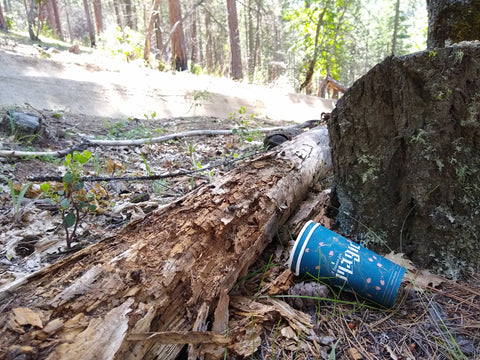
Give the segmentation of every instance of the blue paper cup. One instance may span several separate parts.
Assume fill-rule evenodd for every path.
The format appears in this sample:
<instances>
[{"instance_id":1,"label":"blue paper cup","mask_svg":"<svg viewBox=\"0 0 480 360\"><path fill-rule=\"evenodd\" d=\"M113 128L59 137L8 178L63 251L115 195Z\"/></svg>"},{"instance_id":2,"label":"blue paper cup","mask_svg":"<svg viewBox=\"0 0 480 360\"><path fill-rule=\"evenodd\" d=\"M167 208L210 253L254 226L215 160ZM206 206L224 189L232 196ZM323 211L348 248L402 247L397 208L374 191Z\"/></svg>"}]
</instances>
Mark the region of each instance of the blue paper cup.
<instances>
[{"instance_id":1,"label":"blue paper cup","mask_svg":"<svg viewBox=\"0 0 480 360\"><path fill-rule=\"evenodd\" d=\"M296 240L290 255L288 266L296 275L304 275L308 274L334 285L342 287L348 287L359 295L367 299L386 307L392 307L406 269L359 245L312 221L308 221L302 229Z\"/></svg>"}]
</instances>

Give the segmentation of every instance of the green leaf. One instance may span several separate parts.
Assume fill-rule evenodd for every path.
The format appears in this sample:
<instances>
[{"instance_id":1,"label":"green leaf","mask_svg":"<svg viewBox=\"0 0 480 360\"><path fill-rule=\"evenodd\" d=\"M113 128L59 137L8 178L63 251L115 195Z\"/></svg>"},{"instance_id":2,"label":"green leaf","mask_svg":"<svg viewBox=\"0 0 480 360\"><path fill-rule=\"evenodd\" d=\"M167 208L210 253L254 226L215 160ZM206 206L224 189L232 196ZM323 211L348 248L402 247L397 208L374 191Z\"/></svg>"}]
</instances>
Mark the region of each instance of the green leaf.
<instances>
[{"instance_id":1,"label":"green leaf","mask_svg":"<svg viewBox=\"0 0 480 360\"><path fill-rule=\"evenodd\" d=\"M60 205L62 209L66 209L71 206L71 202L68 198L64 198L60 201Z\"/></svg>"},{"instance_id":2,"label":"green leaf","mask_svg":"<svg viewBox=\"0 0 480 360\"><path fill-rule=\"evenodd\" d=\"M89 211L96 211L97 209L97 205L93 204L92 204L90 205L89 206Z\"/></svg>"},{"instance_id":3,"label":"green leaf","mask_svg":"<svg viewBox=\"0 0 480 360\"><path fill-rule=\"evenodd\" d=\"M68 172L64 175L63 180L63 182L66 183L70 183L74 180L74 176L73 176L72 172Z\"/></svg>"},{"instance_id":4,"label":"green leaf","mask_svg":"<svg viewBox=\"0 0 480 360\"><path fill-rule=\"evenodd\" d=\"M41 190L44 192L48 192L50 189L50 184L47 182L43 183L40 186Z\"/></svg>"},{"instance_id":5,"label":"green leaf","mask_svg":"<svg viewBox=\"0 0 480 360\"><path fill-rule=\"evenodd\" d=\"M74 191L78 191L84 188L84 182L82 181L78 181L74 183Z\"/></svg>"},{"instance_id":6,"label":"green leaf","mask_svg":"<svg viewBox=\"0 0 480 360\"><path fill-rule=\"evenodd\" d=\"M21 204L22 200L24 197L29 187L31 186L32 182L30 182L23 186L18 196L17 200L18 204Z\"/></svg>"},{"instance_id":7,"label":"green leaf","mask_svg":"<svg viewBox=\"0 0 480 360\"><path fill-rule=\"evenodd\" d=\"M75 224L76 218L75 214L73 212L68 212L64 218L64 225L67 227L71 227Z\"/></svg>"}]
</instances>

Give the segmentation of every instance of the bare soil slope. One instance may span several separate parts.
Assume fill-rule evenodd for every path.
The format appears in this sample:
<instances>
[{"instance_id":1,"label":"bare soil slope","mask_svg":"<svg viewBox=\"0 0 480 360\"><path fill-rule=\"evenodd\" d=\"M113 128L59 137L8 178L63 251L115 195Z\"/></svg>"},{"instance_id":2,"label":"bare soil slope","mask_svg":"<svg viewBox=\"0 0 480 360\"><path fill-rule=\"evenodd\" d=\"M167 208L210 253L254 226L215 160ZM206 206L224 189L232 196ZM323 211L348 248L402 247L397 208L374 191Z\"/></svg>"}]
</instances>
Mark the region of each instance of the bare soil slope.
<instances>
[{"instance_id":1,"label":"bare soil slope","mask_svg":"<svg viewBox=\"0 0 480 360\"><path fill-rule=\"evenodd\" d=\"M0 34L0 106L21 105L27 102L36 108L113 118L126 117L140 117L155 112L158 118L205 115L215 117L228 117L229 112L236 111L243 106L250 112L267 119L301 122L312 119L318 119L321 112L329 112L333 107L333 101L321 99L317 97L288 93L282 90L241 83L226 79L198 76L188 73L161 72L136 65L123 63L98 52L76 55L67 51L45 51L29 44L21 44L8 38L4 34Z\"/></svg>"}]
</instances>

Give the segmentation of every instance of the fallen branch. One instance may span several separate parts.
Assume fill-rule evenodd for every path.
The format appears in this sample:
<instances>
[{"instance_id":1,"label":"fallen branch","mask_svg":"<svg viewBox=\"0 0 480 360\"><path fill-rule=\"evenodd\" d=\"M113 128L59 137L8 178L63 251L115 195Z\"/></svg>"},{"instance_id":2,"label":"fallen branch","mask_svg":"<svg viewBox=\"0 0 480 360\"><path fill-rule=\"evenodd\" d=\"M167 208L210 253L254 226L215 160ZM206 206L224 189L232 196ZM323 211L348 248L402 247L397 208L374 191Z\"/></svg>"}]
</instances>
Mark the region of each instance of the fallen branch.
<instances>
[{"instance_id":1,"label":"fallen branch","mask_svg":"<svg viewBox=\"0 0 480 360\"><path fill-rule=\"evenodd\" d=\"M88 176L80 177L79 180L85 182L131 181L149 181L191 175L204 172L218 167L227 166L253 156L261 154L258 152L254 152L254 153L239 157L216 164L204 167L200 169L179 171L174 173L161 174L156 174L145 176L126 176L96 177ZM63 176L50 176L36 176L27 179L30 181L37 182L46 181L63 182Z\"/></svg>"},{"instance_id":2,"label":"fallen branch","mask_svg":"<svg viewBox=\"0 0 480 360\"><path fill-rule=\"evenodd\" d=\"M10 150L0 150L0 157L40 157L44 156L55 157L62 157L76 150L80 151L92 146L109 146L113 147L120 146L142 146L148 144L153 144L190 137L203 136L210 136L231 135L235 134L235 129L230 130L227 129L223 130L194 130L181 132L157 137L137 139L114 140L82 139L81 143L70 148L56 151L34 152ZM310 128L319 125L320 121L316 120L310 120L300 124L283 127L275 127L252 129L246 129L245 132L250 133L254 133L258 132L265 133L276 131L287 131L297 129Z\"/></svg>"},{"instance_id":3,"label":"fallen branch","mask_svg":"<svg viewBox=\"0 0 480 360\"><path fill-rule=\"evenodd\" d=\"M0 339L0 358L20 358L35 353L38 359L174 359L183 347L167 337L193 330L202 309L218 307L220 292L230 289L248 270L304 198L315 178L331 168L327 128L307 132L280 146L277 151L266 152L246 161L214 182L207 184L125 228L113 237L86 248L51 266L0 288ZM282 308L281 313L296 325L297 315L290 312L288 308ZM205 332L206 337L198 341L217 341L221 338ZM220 325L227 311L217 311ZM234 338L229 336L228 348L232 350ZM299 329L305 329L306 324L299 324ZM160 338L169 344L160 344Z\"/></svg>"}]
</instances>

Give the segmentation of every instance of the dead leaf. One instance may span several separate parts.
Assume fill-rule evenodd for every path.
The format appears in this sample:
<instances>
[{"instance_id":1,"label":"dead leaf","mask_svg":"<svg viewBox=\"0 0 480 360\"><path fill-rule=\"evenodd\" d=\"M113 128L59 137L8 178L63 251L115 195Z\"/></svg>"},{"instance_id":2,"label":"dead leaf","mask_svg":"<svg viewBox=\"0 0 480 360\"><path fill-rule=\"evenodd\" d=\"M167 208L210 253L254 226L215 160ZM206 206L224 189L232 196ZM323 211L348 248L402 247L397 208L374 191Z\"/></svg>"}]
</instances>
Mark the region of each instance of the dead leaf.
<instances>
[{"instance_id":1,"label":"dead leaf","mask_svg":"<svg viewBox=\"0 0 480 360\"><path fill-rule=\"evenodd\" d=\"M384 255L385 258L393 262L398 265L405 267L408 270L413 271L417 270L416 266L408 259L404 258L404 253L394 253L393 251L388 254Z\"/></svg>"},{"instance_id":2,"label":"dead leaf","mask_svg":"<svg viewBox=\"0 0 480 360\"><path fill-rule=\"evenodd\" d=\"M114 160L110 158L106 163L106 171L108 174L112 174L113 173L117 170L125 170L124 166L118 161Z\"/></svg>"},{"instance_id":3,"label":"dead leaf","mask_svg":"<svg viewBox=\"0 0 480 360\"><path fill-rule=\"evenodd\" d=\"M350 348L347 350L347 354L349 357L349 359L354 360L359 360L363 359L363 357L360 353L356 348Z\"/></svg>"},{"instance_id":4,"label":"dead leaf","mask_svg":"<svg viewBox=\"0 0 480 360\"><path fill-rule=\"evenodd\" d=\"M421 289L425 289L429 286L433 287L437 287L442 283L446 281L446 279L438 275L431 273L428 269L409 273L408 272L405 276L406 279L415 286Z\"/></svg>"}]
</instances>

